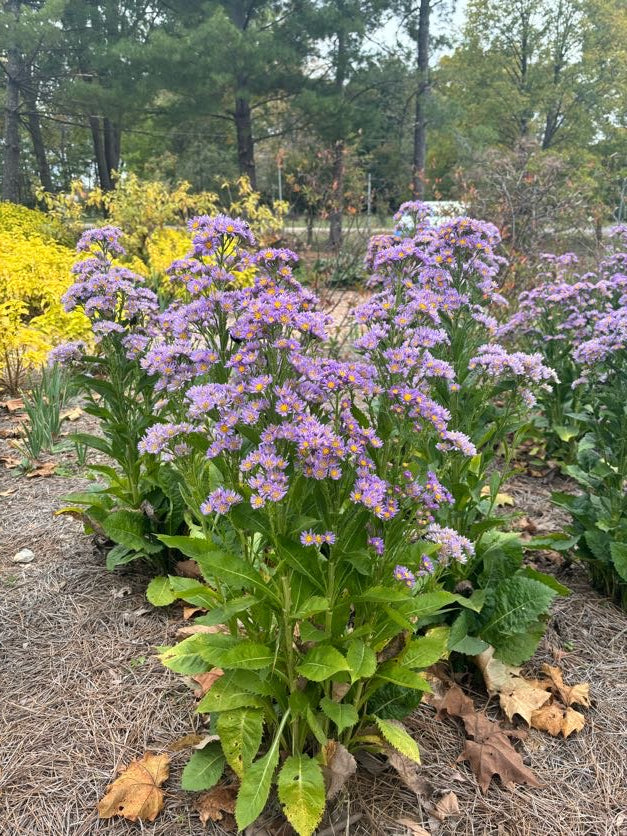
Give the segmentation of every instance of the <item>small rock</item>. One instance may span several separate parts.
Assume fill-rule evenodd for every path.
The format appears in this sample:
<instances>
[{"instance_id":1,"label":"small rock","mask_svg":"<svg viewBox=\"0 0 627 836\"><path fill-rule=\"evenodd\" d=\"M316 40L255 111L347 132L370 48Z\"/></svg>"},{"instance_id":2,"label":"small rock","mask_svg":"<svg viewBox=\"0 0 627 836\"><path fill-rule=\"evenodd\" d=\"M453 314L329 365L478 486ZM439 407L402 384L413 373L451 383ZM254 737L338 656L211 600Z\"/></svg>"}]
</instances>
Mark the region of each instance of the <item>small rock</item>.
<instances>
[{"instance_id":1,"label":"small rock","mask_svg":"<svg viewBox=\"0 0 627 836\"><path fill-rule=\"evenodd\" d=\"M34 552L29 549L22 549L15 554L12 558L12 562L20 564L26 564L31 562L34 560L35 556Z\"/></svg>"}]
</instances>

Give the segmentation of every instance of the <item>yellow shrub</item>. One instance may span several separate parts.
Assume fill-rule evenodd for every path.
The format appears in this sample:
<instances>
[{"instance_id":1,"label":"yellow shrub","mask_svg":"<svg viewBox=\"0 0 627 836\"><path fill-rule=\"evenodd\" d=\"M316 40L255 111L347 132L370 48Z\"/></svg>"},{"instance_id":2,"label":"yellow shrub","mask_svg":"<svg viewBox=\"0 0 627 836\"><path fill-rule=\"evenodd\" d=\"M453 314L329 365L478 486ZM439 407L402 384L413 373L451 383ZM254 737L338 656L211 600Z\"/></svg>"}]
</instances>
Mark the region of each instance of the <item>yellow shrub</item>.
<instances>
[{"instance_id":1,"label":"yellow shrub","mask_svg":"<svg viewBox=\"0 0 627 836\"><path fill-rule=\"evenodd\" d=\"M0 233L11 232L20 234L25 237L29 237L35 235L41 236L47 221L47 216L42 212L9 202L0 202Z\"/></svg>"},{"instance_id":2,"label":"yellow shrub","mask_svg":"<svg viewBox=\"0 0 627 836\"><path fill-rule=\"evenodd\" d=\"M63 310L61 298L72 282L70 268L75 259L75 254L71 249L45 239L26 224L15 223L12 228L0 227L0 367L0 376L7 386L7 378L11 378L10 387L16 389L14 369L40 366L45 361L50 348L62 342L78 339L87 339L90 333L89 320L78 311L68 314ZM8 214L2 206L3 214Z\"/></svg>"}]
</instances>

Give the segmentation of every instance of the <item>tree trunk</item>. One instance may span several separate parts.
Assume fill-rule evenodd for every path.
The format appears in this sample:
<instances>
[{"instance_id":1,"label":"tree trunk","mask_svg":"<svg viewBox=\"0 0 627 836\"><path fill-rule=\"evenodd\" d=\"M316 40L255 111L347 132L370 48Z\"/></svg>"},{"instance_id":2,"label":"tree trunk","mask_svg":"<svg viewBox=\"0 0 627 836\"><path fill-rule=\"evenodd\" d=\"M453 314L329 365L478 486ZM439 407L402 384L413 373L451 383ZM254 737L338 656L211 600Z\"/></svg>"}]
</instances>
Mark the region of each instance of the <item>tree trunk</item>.
<instances>
[{"instance_id":1,"label":"tree trunk","mask_svg":"<svg viewBox=\"0 0 627 836\"><path fill-rule=\"evenodd\" d=\"M238 164L240 175L247 176L250 181L252 188L256 190L256 174L254 152L254 145L252 129L252 118L249 100L241 97L237 97L235 107L235 121L237 136Z\"/></svg>"},{"instance_id":2,"label":"tree trunk","mask_svg":"<svg viewBox=\"0 0 627 836\"><path fill-rule=\"evenodd\" d=\"M105 152L105 146L100 119L94 116L90 116L89 120L92 136L94 150L94 154L101 188L105 191L110 191L114 188L111 180Z\"/></svg>"},{"instance_id":3,"label":"tree trunk","mask_svg":"<svg viewBox=\"0 0 627 836\"><path fill-rule=\"evenodd\" d=\"M430 90L429 66L430 25L431 0L420 0L420 4L417 39L417 55L418 85L416 95L412 171L412 193L414 199L423 199L425 190L426 145L427 133L427 106Z\"/></svg>"},{"instance_id":4,"label":"tree trunk","mask_svg":"<svg viewBox=\"0 0 627 836\"><path fill-rule=\"evenodd\" d=\"M103 120L104 150L104 154L108 171L109 180L113 186L114 183L113 173L119 171L120 157L121 129L119 124L113 122L106 116Z\"/></svg>"},{"instance_id":5,"label":"tree trunk","mask_svg":"<svg viewBox=\"0 0 627 836\"><path fill-rule=\"evenodd\" d=\"M2 192L2 200L18 203L20 196L20 148L19 125L19 98L21 63L21 55L17 45L10 45L7 50L6 74L7 78L6 87L4 149ZM19 0L12 0L8 5L8 11L13 14L17 23L19 15Z\"/></svg>"},{"instance_id":6,"label":"tree trunk","mask_svg":"<svg viewBox=\"0 0 627 836\"><path fill-rule=\"evenodd\" d=\"M329 230L329 246L332 250L337 251L341 248L343 233L342 226L344 195L344 144L343 140L338 140L335 145L333 156L333 181L331 199L331 206Z\"/></svg>"},{"instance_id":7,"label":"tree trunk","mask_svg":"<svg viewBox=\"0 0 627 836\"><path fill-rule=\"evenodd\" d=\"M339 108L337 129L338 135L333 151L333 162L330 217L329 218L329 248L337 252L341 248L343 236L342 226L344 203L344 172L345 130L342 109L348 65L345 34L341 29L337 36L337 53L336 58L335 81L336 94Z\"/></svg>"},{"instance_id":8,"label":"tree trunk","mask_svg":"<svg viewBox=\"0 0 627 836\"><path fill-rule=\"evenodd\" d=\"M31 79L22 88L23 97L27 107L27 124L32 143L40 180L42 186L46 192L53 192L53 187L50 169L47 158L45 146L41 129L41 124L37 107L37 94Z\"/></svg>"}]
</instances>

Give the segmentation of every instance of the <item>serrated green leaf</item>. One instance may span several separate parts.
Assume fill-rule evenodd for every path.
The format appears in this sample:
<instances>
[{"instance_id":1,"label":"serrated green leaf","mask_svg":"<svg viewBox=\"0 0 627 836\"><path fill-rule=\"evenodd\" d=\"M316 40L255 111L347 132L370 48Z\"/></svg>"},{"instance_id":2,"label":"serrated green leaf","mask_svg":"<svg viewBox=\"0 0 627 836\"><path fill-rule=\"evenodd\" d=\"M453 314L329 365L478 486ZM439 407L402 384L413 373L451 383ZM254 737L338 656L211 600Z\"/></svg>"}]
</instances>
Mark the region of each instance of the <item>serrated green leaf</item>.
<instances>
[{"instance_id":1,"label":"serrated green leaf","mask_svg":"<svg viewBox=\"0 0 627 836\"><path fill-rule=\"evenodd\" d=\"M400 686L426 692L431 692L431 688L427 680L409 668L393 660L383 663L377 670L376 675L377 678Z\"/></svg>"},{"instance_id":2,"label":"serrated green leaf","mask_svg":"<svg viewBox=\"0 0 627 836\"><path fill-rule=\"evenodd\" d=\"M305 754L291 756L287 758L278 776L278 794L285 816L300 836L311 836L318 826L324 812L326 800L323 774L319 763Z\"/></svg>"},{"instance_id":3,"label":"serrated green leaf","mask_svg":"<svg viewBox=\"0 0 627 836\"><path fill-rule=\"evenodd\" d=\"M284 537L281 537L277 545L277 554L280 560L284 561L293 569L303 575L320 591L324 591L324 586L320 564L320 560L317 549L308 548L299 543Z\"/></svg>"},{"instance_id":4,"label":"serrated green leaf","mask_svg":"<svg viewBox=\"0 0 627 836\"><path fill-rule=\"evenodd\" d=\"M196 558L204 577L209 581L219 580L221 584L225 584L237 589L254 589L262 594L263 598L271 598L280 605L281 601L271 587L267 579L263 578L260 573L245 561L238 557L219 551L210 551Z\"/></svg>"},{"instance_id":5,"label":"serrated green leaf","mask_svg":"<svg viewBox=\"0 0 627 836\"><path fill-rule=\"evenodd\" d=\"M200 713L220 712L230 710L247 707L256 708L262 708L264 703L260 696L251 692L250 688L246 688L234 677L241 671L226 671L213 685L200 701L196 710Z\"/></svg>"},{"instance_id":6,"label":"serrated green leaf","mask_svg":"<svg viewBox=\"0 0 627 836\"><path fill-rule=\"evenodd\" d=\"M251 641L241 641L225 653L221 660L220 665L225 669L238 669L259 670L271 665L275 657L275 653L265 645Z\"/></svg>"},{"instance_id":7,"label":"serrated green leaf","mask_svg":"<svg viewBox=\"0 0 627 836\"><path fill-rule=\"evenodd\" d=\"M144 515L138 512L120 510L109 513L102 523L106 535L113 541L136 551L151 553L155 553L161 550L161 545L150 542L147 538L148 520Z\"/></svg>"},{"instance_id":8,"label":"serrated green leaf","mask_svg":"<svg viewBox=\"0 0 627 836\"><path fill-rule=\"evenodd\" d=\"M194 752L183 771L181 779L181 786L184 790L197 792L211 789L218 781L223 773L225 762L225 757L218 742L212 742L200 750Z\"/></svg>"},{"instance_id":9,"label":"serrated green leaf","mask_svg":"<svg viewBox=\"0 0 627 836\"><path fill-rule=\"evenodd\" d=\"M402 665L412 669L425 669L434 664L446 655L450 631L448 627L435 627L425 636L416 638L409 642L402 657Z\"/></svg>"},{"instance_id":10,"label":"serrated green leaf","mask_svg":"<svg viewBox=\"0 0 627 836\"><path fill-rule=\"evenodd\" d=\"M302 676L314 682L320 682L328 679L338 672L349 670L349 665L346 659L338 650L333 647L328 645L313 647L297 667L297 672Z\"/></svg>"},{"instance_id":11,"label":"serrated green leaf","mask_svg":"<svg viewBox=\"0 0 627 836\"><path fill-rule=\"evenodd\" d=\"M312 709L309 703L305 708L305 718L312 733L320 745L323 746L327 743L327 737L323 728L319 721L318 716Z\"/></svg>"},{"instance_id":12,"label":"serrated green leaf","mask_svg":"<svg viewBox=\"0 0 627 836\"><path fill-rule=\"evenodd\" d=\"M373 586L355 598L355 602L360 603L389 603L406 602L409 597L409 593L403 589L394 587Z\"/></svg>"},{"instance_id":13,"label":"serrated green leaf","mask_svg":"<svg viewBox=\"0 0 627 836\"><path fill-rule=\"evenodd\" d=\"M610 551L613 564L616 571L623 581L627 581L627 543L615 542L610 543Z\"/></svg>"},{"instance_id":14,"label":"serrated green leaf","mask_svg":"<svg viewBox=\"0 0 627 836\"><path fill-rule=\"evenodd\" d=\"M351 704L338 703L327 697L323 697L319 704L323 711L335 724L340 734L346 728L356 725L359 721L359 716L355 707Z\"/></svg>"},{"instance_id":15,"label":"serrated green leaf","mask_svg":"<svg viewBox=\"0 0 627 836\"><path fill-rule=\"evenodd\" d=\"M225 758L229 765L241 779L244 770L250 766L259 749L262 740L264 720L263 710L251 708L242 708L235 710L221 712L218 716L216 727L221 743Z\"/></svg>"},{"instance_id":16,"label":"serrated green leaf","mask_svg":"<svg viewBox=\"0 0 627 836\"><path fill-rule=\"evenodd\" d=\"M356 639L350 642L346 656L350 671L351 681L353 683L360 679L368 678L374 675L377 663L376 656L373 649L360 640Z\"/></svg>"},{"instance_id":17,"label":"serrated green leaf","mask_svg":"<svg viewBox=\"0 0 627 836\"><path fill-rule=\"evenodd\" d=\"M201 634L196 634L185 639L173 647L168 648L159 655L161 662L167 667L175 672L187 675L191 675L206 672L210 666L203 655L200 651L205 649L201 641Z\"/></svg>"},{"instance_id":18,"label":"serrated green leaf","mask_svg":"<svg viewBox=\"0 0 627 836\"><path fill-rule=\"evenodd\" d=\"M537 571L531 567L525 567L521 572L524 576L538 581L544 584L553 590L559 595L564 597L570 595L570 590L565 586L560 583L551 575Z\"/></svg>"},{"instance_id":19,"label":"serrated green leaf","mask_svg":"<svg viewBox=\"0 0 627 836\"><path fill-rule=\"evenodd\" d=\"M535 652L541 639L544 635L546 628L546 624L539 621L528 626L525 631L515 635L506 637L495 646L495 657L509 665L519 666L531 658Z\"/></svg>"},{"instance_id":20,"label":"serrated green leaf","mask_svg":"<svg viewBox=\"0 0 627 836\"><path fill-rule=\"evenodd\" d=\"M206 614L195 619L195 623L208 626L214 626L224 624L234 616L241 612L246 611L258 603L260 599L250 595L246 595L229 600L223 605L213 608Z\"/></svg>"},{"instance_id":21,"label":"serrated green leaf","mask_svg":"<svg viewBox=\"0 0 627 836\"><path fill-rule=\"evenodd\" d=\"M106 568L111 571L119 565L123 565L132 561L146 556L145 554L118 544L106 554Z\"/></svg>"},{"instance_id":22,"label":"serrated green leaf","mask_svg":"<svg viewBox=\"0 0 627 836\"><path fill-rule=\"evenodd\" d=\"M270 748L264 757L255 762L244 771L236 803L235 814L238 830L243 830L250 824L256 820L263 810L267 801L273 776L279 760L279 744L283 728L289 716L289 710L284 715Z\"/></svg>"},{"instance_id":23,"label":"serrated green leaf","mask_svg":"<svg viewBox=\"0 0 627 836\"><path fill-rule=\"evenodd\" d=\"M329 610L329 602L327 598L319 596L312 596L305 600L302 604L293 614L294 619L302 619L310 617L321 612L325 612Z\"/></svg>"},{"instance_id":24,"label":"serrated green leaf","mask_svg":"<svg viewBox=\"0 0 627 836\"><path fill-rule=\"evenodd\" d=\"M182 536L176 536L161 534L157 538L169 548L179 551L188 558L195 560L210 551L218 549L212 540L200 537Z\"/></svg>"},{"instance_id":25,"label":"serrated green leaf","mask_svg":"<svg viewBox=\"0 0 627 836\"><path fill-rule=\"evenodd\" d=\"M164 576L160 576L153 579L149 584L146 591L146 596L149 602L154 606L166 606L172 603L176 600L176 596L172 590L170 584L170 579Z\"/></svg>"},{"instance_id":26,"label":"serrated green leaf","mask_svg":"<svg viewBox=\"0 0 627 836\"><path fill-rule=\"evenodd\" d=\"M518 575L502 581L494 588L495 606L487 624L480 629L480 637L495 646L503 643L503 638L524 632L528 626L537 621L538 617L546 612L557 593L542 582Z\"/></svg>"},{"instance_id":27,"label":"serrated green leaf","mask_svg":"<svg viewBox=\"0 0 627 836\"><path fill-rule=\"evenodd\" d=\"M395 749L403 755L416 763L420 763L420 752L417 744L400 723L393 721L375 717L375 722L381 733L387 742Z\"/></svg>"}]
</instances>

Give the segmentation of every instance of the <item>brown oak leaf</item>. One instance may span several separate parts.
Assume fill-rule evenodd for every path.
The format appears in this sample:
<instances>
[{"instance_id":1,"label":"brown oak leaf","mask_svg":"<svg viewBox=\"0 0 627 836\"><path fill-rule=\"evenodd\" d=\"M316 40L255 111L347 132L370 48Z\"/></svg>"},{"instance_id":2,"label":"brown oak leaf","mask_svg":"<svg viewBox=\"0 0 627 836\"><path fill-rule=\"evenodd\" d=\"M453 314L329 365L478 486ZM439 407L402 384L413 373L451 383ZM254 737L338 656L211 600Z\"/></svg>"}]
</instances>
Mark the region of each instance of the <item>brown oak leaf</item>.
<instances>
[{"instance_id":1,"label":"brown oak leaf","mask_svg":"<svg viewBox=\"0 0 627 836\"><path fill-rule=\"evenodd\" d=\"M413 836L431 836L431 834L420 824L412 819L405 817L397 819L397 824L403 827Z\"/></svg>"},{"instance_id":2,"label":"brown oak leaf","mask_svg":"<svg viewBox=\"0 0 627 836\"><path fill-rule=\"evenodd\" d=\"M528 681L520 675L520 669L506 664L499 660L494 658L494 649L490 647L474 658L483 675L487 691L492 695L498 694L501 707L510 721L517 715L521 716L530 726L533 713L539 709L550 700L550 695L541 684L533 681Z\"/></svg>"},{"instance_id":3,"label":"brown oak leaf","mask_svg":"<svg viewBox=\"0 0 627 836\"><path fill-rule=\"evenodd\" d=\"M468 737L458 761L467 760L476 776L482 792L486 793L494 775L498 776L506 787L516 783L539 787L541 784L531 770L525 766L520 755L513 747L510 738L522 738L526 736L525 732L504 729L501 725L490 720L482 713L476 711L472 700L465 695L457 685L453 685L443 700L436 705L439 714L447 713L462 720Z\"/></svg>"},{"instance_id":4,"label":"brown oak leaf","mask_svg":"<svg viewBox=\"0 0 627 836\"><path fill-rule=\"evenodd\" d=\"M584 715L570 707L565 707L557 701L552 701L551 703L544 706L533 714L531 720L532 727L546 732L553 736L557 736L561 733L565 738L575 731L581 731L585 724L585 719Z\"/></svg>"},{"instance_id":5,"label":"brown oak leaf","mask_svg":"<svg viewBox=\"0 0 627 836\"><path fill-rule=\"evenodd\" d=\"M131 821L143 820L152 822L163 808L164 794L160 787L168 779L171 757L167 754L156 755L147 751L141 758L133 761L121 771L120 776L107 787L107 792L98 805L99 818L108 818L119 815Z\"/></svg>"},{"instance_id":6,"label":"brown oak leaf","mask_svg":"<svg viewBox=\"0 0 627 836\"><path fill-rule=\"evenodd\" d=\"M547 664L543 664L542 670L551 680L553 688L567 707L576 704L586 707L591 706L589 691L590 687L589 683L581 683L571 686L566 685L563 680L563 675L559 668L551 666Z\"/></svg>"},{"instance_id":7,"label":"brown oak leaf","mask_svg":"<svg viewBox=\"0 0 627 836\"><path fill-rule=\"evenodd\" d=\"M51 476L55 474L56 466L56 462L50 461L42 464L36 468L27 472L26 477L29 478L42 477L46 477Z\"/></svg>"},{"instance_id":8,"label":"brown oak leaf","mask_svg":"<svg viewBox=\"0 0 627 836\"><path fill-rule=\"evenodd\" d=\"M237 794L237 788L233 786L228 786L218 785L211 790L199 796L195 806L200 818L202 824L206 825L209 820L215 822L223 820L224 814L234 814Z\"/></svg>"}]
</instances>

